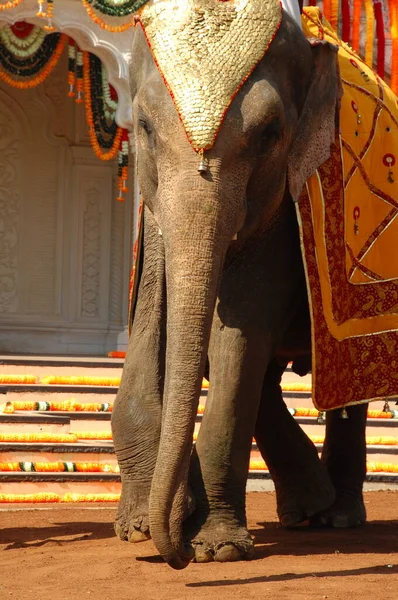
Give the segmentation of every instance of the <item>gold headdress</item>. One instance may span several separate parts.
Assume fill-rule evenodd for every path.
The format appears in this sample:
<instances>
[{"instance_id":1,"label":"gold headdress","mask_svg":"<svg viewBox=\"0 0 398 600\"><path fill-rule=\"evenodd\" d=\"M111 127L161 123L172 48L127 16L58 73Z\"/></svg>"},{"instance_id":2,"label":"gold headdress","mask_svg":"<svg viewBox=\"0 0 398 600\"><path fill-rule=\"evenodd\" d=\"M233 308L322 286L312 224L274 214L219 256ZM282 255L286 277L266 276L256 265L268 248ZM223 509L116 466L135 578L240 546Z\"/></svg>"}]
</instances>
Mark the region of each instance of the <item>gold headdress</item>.
<instances>
[{"instance_id":1,"label":"gold headdress","mask_svg":"<svg viewBox=\"0 0 398 600\"><path fill-rule=\"evenodd\" d=\"M226 112L234 97L264 55L279 27L283 15L279 0L153 0L146 3L140 13L139 22L142 27L156 63L169 90L192 147L199 152L212 147Z\"/></svg>"}]
</instances>

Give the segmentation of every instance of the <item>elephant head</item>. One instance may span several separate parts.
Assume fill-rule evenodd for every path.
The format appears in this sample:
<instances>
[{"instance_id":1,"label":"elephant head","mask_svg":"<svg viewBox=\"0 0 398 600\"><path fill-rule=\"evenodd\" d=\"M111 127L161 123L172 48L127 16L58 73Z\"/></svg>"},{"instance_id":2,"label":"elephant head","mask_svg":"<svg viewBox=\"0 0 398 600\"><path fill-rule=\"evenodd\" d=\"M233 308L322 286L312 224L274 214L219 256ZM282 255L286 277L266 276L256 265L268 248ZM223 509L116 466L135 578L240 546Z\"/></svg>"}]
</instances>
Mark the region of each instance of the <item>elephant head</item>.
<instances>
[{"instance_id":1,"label":"elephant head","mask_svg":"<svg viewBox=\"0 0 398 600\"><path fill-rule=\"evenodd\" d=\"M334 141L339 85L336 48L326 43L310 43L295 22L284 13L268 49L230 102L213 143L205 152L205 168L198 171L200 157L188 139L186 128L167 85L158 68L143 28L137 27L134 34L131 80L139 182L144 202L158 225L165 248L167 303L167 334L166 365L161 440L150 496L150 527L152 537L161 555L175 568L183 568L191 558L183 546L181 532L192 438L220 276L227 252L232 253L244 245L250 236L265 235L283 202L297 200L307 178L329 156L330 144ZM243 44L228 51L233 53L246 52ZM193 95L191 101L200 113L201 109ZM208 5L219 0L205 0Z\"/></svg>"}]
</instances>

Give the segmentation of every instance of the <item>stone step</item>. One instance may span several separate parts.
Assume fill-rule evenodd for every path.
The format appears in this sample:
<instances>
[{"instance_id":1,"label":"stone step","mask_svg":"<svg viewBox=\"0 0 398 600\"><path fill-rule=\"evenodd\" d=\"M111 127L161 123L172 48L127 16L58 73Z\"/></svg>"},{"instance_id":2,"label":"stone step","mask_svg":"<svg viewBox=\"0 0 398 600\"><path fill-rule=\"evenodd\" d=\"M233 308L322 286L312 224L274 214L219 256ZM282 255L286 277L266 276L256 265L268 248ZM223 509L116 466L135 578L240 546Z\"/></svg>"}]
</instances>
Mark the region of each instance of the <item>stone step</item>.
<instances>
[{"instance_id":1,"label":"stone step","mask_svg":"<svg viewBox=\"0 0 398 600\"><path fill-rule=\"evenodd\" d=\"M23 375L27 374L36 375L41 378L50 375L69 376L90 375L88 376L121 377L124 359L115 359L104 357L74 357L32 356L0 355L0 375L4 375L8 374L12 375L19 374Z\"/></svg>"},{"instance_id":2,"label":"stone step","mask_svg":"<svg viewBox=\"0 0 398 600\"><path fill-rule=\"evenodd\" d=\"M40 432L68 433L83 432L111 432L111 412L79 412L68 412L50 411L46 412L34 411L17 411L11 414L0 414L0 433L12 432L17 433ZM395 436L398 440L398 419L381 419L368 418L367 427L367 437ZM309 436L317 436L324 435L326 425L314 417L296 417L294 418ZM195 433L198 434L203 415L198 414L195 426Z\"/></svg>"}]
</instances>

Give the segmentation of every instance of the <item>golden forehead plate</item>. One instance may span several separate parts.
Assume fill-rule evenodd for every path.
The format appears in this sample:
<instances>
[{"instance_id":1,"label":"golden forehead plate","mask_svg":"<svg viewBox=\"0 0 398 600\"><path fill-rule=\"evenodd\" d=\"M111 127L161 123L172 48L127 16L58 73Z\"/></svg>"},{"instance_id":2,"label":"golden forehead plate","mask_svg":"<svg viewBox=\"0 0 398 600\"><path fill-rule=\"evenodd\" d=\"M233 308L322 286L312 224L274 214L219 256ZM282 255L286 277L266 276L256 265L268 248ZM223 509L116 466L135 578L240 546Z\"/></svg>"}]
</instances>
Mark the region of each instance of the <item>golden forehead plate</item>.
<instances>
[{"instance_id":1,"label":"golden forehead plate","mask_svg":"<svg viewBox=\"0 0 398 600\"><path fill-rule=\"evenodd\" d=\"M145 5L141 13L140 21L157 65L170 92L191 144L196 151L208 149L212 147L225 114L235 95L264 55L279 27L282 16L280 0L155 0Z\"/></svg>"}]
</instances>

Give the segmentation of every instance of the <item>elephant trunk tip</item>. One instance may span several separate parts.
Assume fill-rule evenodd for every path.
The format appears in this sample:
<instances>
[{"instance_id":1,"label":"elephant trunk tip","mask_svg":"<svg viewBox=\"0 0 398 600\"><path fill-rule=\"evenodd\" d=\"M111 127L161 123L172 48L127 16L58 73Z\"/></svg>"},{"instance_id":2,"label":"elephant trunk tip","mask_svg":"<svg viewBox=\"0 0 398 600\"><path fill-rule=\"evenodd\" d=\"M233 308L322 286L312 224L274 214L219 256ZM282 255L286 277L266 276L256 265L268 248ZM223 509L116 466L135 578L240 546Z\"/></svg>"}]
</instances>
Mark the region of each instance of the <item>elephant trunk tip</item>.
<instances>
[{"instance_id":1,"label":"elephant trunk tip","mask_svg":"<svg viewBox=\"0 0 398 600\"><path fill-rule=\"evenodd\" d=\"M170 557L166 560L169 566L176 570L181 570L186 568L192 560L194 555L193 548L189 551L184 551L183 555L176 552Z\"/></svg>"}]
</instances>

